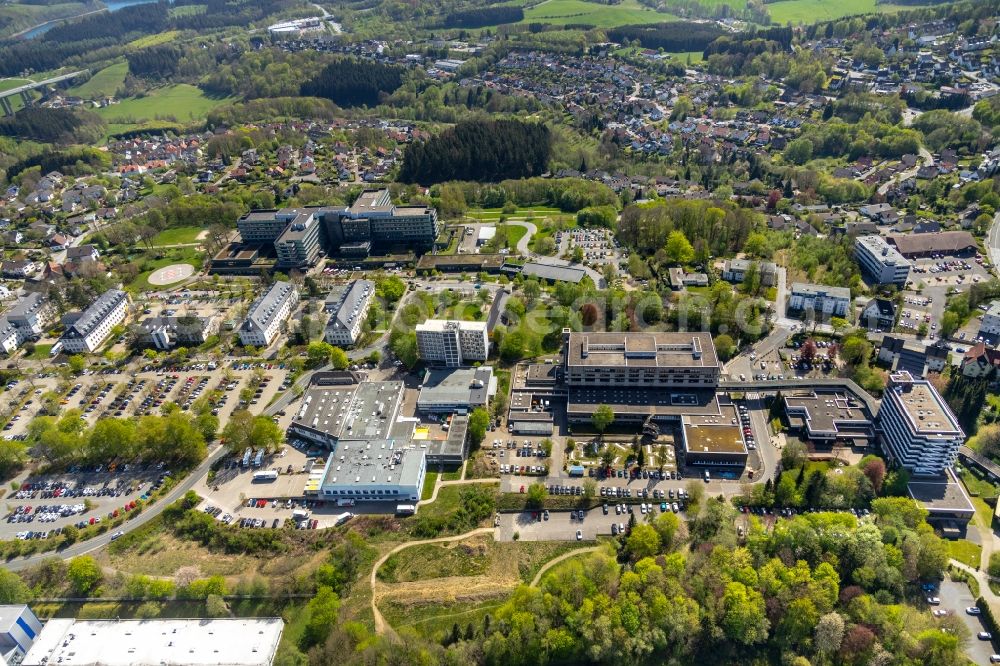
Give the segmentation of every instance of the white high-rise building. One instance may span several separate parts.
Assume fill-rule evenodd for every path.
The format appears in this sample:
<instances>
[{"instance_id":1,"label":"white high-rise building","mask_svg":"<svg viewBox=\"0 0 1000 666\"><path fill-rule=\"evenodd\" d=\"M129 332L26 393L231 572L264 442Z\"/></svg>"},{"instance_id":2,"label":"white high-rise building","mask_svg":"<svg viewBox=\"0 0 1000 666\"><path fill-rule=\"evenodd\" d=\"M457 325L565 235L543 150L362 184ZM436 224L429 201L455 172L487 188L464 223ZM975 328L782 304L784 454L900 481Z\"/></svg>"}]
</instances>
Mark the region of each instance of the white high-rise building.
<instances>
[{"instance_id":1,"label":"white high-rise building","mask_svg":"<svg viewBox=\"0 0 1000 666\"><path fill-rule=\"evenodd\" d=\"M430 363L440 363L450 368L487 360L489 344L486 322L475 322L431 319L416 326L416 334L419 357L424 361Z\"/></svg>"},{"instance_id":2,"label":"white high-rise building","mask_svg":"<svg viewBox=\"0 0 1000 666\"><path fill-rule=\"evenodd\" d=\"M886 454L915 475L926 476L940 475L955 462L959 448L965 440L965 435L951 409L929 381L913 378L908 371L890 374L890 380L882 400L877 419L877 427Z\"/></svg>"},{"instance_id":3,"label":"white high-rise building","mask_svg":"<svg viewBox=\"0 0 1000 666\"><path fill-rule=\"evenodd\" d=\"M906 284L912 264L883 238L877 235L858 236L855 241L855 255L864 274L873 282L878 285L892 284L902 287Z\"/></svg>"}]
</instances>

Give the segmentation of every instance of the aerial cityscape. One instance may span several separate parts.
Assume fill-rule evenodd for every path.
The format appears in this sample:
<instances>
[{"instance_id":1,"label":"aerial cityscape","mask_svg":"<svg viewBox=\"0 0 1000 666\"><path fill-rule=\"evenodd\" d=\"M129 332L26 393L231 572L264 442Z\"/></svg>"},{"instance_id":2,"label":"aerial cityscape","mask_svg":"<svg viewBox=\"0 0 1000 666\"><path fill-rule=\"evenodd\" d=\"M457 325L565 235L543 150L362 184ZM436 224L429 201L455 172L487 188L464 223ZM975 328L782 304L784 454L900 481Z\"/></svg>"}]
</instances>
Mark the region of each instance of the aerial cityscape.
<instances>
[{"instance_id":1,"label":"aerial cityscape","mask_svg":"<svg viewBox=\"0 0 1000 666\"><path fill-rule=\"evenodd\" d=\"M15 666L582 665L954 666L1000 664L1000 0L550 0L398 2L387 0L0 0L0 484L0 664Z\"/></svg>"}]
</instances>

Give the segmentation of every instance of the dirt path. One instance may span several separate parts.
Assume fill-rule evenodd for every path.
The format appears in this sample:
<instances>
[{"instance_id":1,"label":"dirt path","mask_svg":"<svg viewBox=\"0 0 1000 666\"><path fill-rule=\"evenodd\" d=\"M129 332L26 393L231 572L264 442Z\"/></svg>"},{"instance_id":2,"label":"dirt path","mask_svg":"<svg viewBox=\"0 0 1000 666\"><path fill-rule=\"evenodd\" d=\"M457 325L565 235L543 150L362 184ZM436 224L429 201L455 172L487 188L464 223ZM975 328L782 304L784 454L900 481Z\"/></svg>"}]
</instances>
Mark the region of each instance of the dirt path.
<instances>
[{"instance_id":1,"label":"dirt path","mask_svg":"<svg viewBox=\"0 0 1000 666\"><path fill-rule=\"evenodd\" d=\"M555 566L572 557L583 554L595 552L601 550L602 546L592 546L573 550L565 553L549 561L539 569L530 584L531 587L537 587L545 573Z\"/></svg>"},{"instance_id":2,"label":"dirt path","mask_svg":"<svg viewBox=\"0 0 1000 666\"><path fill-rule=\"evenodd\" d=\"M379 569L392 555L414 546L465 540L475 536L494 533L494 528L477 528L477 529L455 536L407 542L398 545L381 557L374 565L371 572L369 581L372 592L371 606L376 634L389 636L395 639L399 638L390 625L386 622L378 608L378 601L381 596L380 584L377 579L377 573Z\"/></svg>"}]
</instances>

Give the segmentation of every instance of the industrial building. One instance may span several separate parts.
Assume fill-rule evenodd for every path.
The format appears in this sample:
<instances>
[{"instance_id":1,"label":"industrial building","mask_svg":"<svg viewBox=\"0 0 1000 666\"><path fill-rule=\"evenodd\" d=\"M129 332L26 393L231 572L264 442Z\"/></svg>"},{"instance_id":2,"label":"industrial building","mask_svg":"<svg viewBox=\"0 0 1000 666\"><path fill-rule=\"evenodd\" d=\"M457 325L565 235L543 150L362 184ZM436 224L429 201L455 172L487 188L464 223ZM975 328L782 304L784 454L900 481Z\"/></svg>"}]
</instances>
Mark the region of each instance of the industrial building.
<instances>
[{"instance_id":1,"label":"industrial building","mask_svg":"<svg viewBox=\"0 0 1000 666\"><path fill-rule=\"evenodd\" d=\"M855 256L865 277L874 285L895 285L899 287L905 286L911 269L911 263L883 238L877 235L857 236L855 243Z\"/></svg>"},{"instance_id":2,"label":"industrial building","mask_svg":"<svg viewBox=\"0 0 1000 666\"><path fill-rule=\"evenodd\" d=\"M457 367L487 360L489 348L487 325L483 322L430 319L416 326L416 337L419 358L427 363L444 365L450 367Z\"/></svg>"},{"instance_id":3,"label":"industrial building","mask_svg":"<svg viewBox=\"0 0 1000 666\"><path fill-rule=\"evenodd\" d=\"M19 604L12 605L0 605L0 663L13 665L21 663L24 657L32 646L42 629L42 624L31 609L27 605Z\"/></svg>"},{"instance_id":4,"label":"industrial building","mask_svg":"<svg viewBox=\"0 0 1000 666\"><path fill-rule=\"evenodd\" d=\"M404 386L402 382L362 382L358 376L348 372L322 372L314 374L311 384L304 394L299 411L294 415L288 433L332 450L340 439L388 440L402 405Z\"/></svg>"},{"instance_id":5,"label":"industrial building","mask_svg":"<svg viewBox=\"0 0 1000 666\"><path fill-rule=\"evenodd\" d=\"M913 378L909 372L904 371L891 374L877 417L877 428L885 453L896 462L916 476L938 476L954 464L959 448L965 440L965 435L951 409L929 381Z\"/></svg>"},{"instance_id":6,"label":"industrial building","mask_svg":"<svg viewBox=\"0 0 1000 666\"><path fill-rule=\"evenodd\" d=\"M427 464L425 451L419 448L411 448L407 442L398 442L392 439L339 440L334 451L328 458L319 490L319 497L332 501L341 500L414 503L420 500Z\"/></svg>"},{"instance_id":7,"label":"industrial building","mask_svg":"<svg viewBox=\"0 0 1000 666\"><path fill-rule=\"evenodd\" d=\"M334 287L326 299L323 310L331 315L324 332L324 338L328 343L342 347L354 346L360 336L363 324L367 318L375 292L375 282L361 279L353 281L346 285Z\"/></svg>"},{"instance_id":8,"label":"industrial building","mask_svg":"<svg viewBox=\"0 0 1000 666\"><path fill-rule=\"evenodd\" d=\"M288 282L277 281L263 294L253 301L249 308L247 317L239 329L239 336L244 346L268 347L276 338L292 313L300 297L294 285Z\"/></svg>"},{"instance_id":9,"label":"industrial building","mask_svg":"<svg viewBox=\"0 0 1000 666\"><path fill-rule=\"evenodd\" d=\"M78 353L90 353L96 351L110 335L113 328L124 321L128 312L130 300L127 293L118 289L109 289L95 300L88 308L81 313L68 315L64 319L68 326L59 341L62 351L73 354Z\"/></svg>"},{"instance_id":10,"label":"industrial building","mask_svg":"<svg viewBox=\"0 0 1000 666\"><path fill-rule=\"evenodd\" d=\"M488 366L448 369L428 369L425 374L417 400L417 410L422 413L431 414L466 414L478 407L486 407L495 395L497 388L497 381L493 374L493 368Z\"/></svg>"},{"instance_id":11,"label":"industrial building","mask_svg":"<svg viewBox=\"0 0 1000 666\"><path fill-rule=\"evenodd\" d=\"M53 666L57 664L80 666L159 666L165 664L183 664L187 666L270 666L274 661L284 626L282 618L234 618L200 619L103 620L50 619L46 622L22 661L22 666Z\"/></svg>"}]
</instances>

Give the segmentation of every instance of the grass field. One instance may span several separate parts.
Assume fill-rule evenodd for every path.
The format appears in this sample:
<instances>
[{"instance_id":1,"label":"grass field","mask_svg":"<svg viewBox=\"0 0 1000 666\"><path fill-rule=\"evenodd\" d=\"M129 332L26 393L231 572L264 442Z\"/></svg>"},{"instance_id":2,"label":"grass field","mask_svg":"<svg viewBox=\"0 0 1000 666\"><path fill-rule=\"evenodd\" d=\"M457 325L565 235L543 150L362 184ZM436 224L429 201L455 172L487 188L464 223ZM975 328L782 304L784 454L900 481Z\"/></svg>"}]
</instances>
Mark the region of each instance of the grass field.
<instances>
[{"instance_id":1,"label":"grass field","mask_svg":"<svg viewBox=\"0 0 1000 666\"><path fill-rule=\"evenodd\" d=\"M963 539L947 541L949 553L950 557L971 567L978 568L981 563L981 558L982 546Z\"/></svg>"},{"instance_id":2,"label":"grass field","mask_svg":"<svg viewBox=\"0 0 1000 666\"><path fill-rule=\"evenodd\" d=\"M32 83L30 80L21 78L7 78L5 79L0 79L0 92L9 90L16 87L27 84Z\"/></svg>"},{"instance_id":3,"label":"grass field","mask_svg":"<svg viewBox=\"0 0 1000 666\"><path fill-rule=\"evenodd\" d=\"M438 472L428 470L426 473L421 495L421 500L429 500L433 494L433 490L438 478Z\"/></svg>"},{"instance_id":4,"label":"grass field","mask_svg":"<svg viewBox=\"0 0 1000 666\"><path fill-rule=\"evenodd\" d=\"M551 214L558 214L562 212L558 209L553 207L540 206L528 208L517 208L513 213L504 213L501 208L481 209L477 209L466 212L466 216L478 221L498 221L501 216L508 218L516 218L523 219L527 217L539 217Z\"/></svg>"},{"instance_id":5,"label":"grass field","mask_svg":"<svg viewBox=\"0 0 1000 666\"><path fill-rule=\"evenodd\" d=\"M779 24L808 24L835 19L846 16L869 13L893 13L905 8L901 6L886 4L877 4L875 0L782 0L765 5L773 22Z\"/></svg>"},{"instance_id":6,"label":"grass field","mask_svg":"<svg viewBox=\"0 0 1000 666\"><path fill-rule=\"evenodd\" d=\"M88 99L93 99L113 96L123 83L128 71L128 63L124 61L109 66L96 72L88 81L69 90L67 93Z\"/></svg>"},{"instance_id":7,"label":"grass field","mask_svg":"<svg viewBox=\"0 0 1000 666\"><path fill-rule=\"evenodd\" d=\"M675 16L655 11L642 5L636 0L622 0L621 4L607 5L579 0L547 0L526 10L523 22L529 23L538 22L560 25L573 24L586 24L601 27L612 27L621 25L658 23L667 21L676 20Z\"/></svg>"},{"instance_id":8,"label":"grass field","mask_svg":"<svg viewBox=\"0 0 1000 666\"><path fill-rule=\"evenodd\" d=\"M28 358L35 360L45 360L49 358L49 353L54 345L50 344L36 344L34 351Z\"/></svg>"},{"instance_id":9,"label":"grass field","mask_svg":"<svg viewBox=\"0 0 1000 666\"><path fill-rule=\"evenodd\" d=\"M180 31L175 30L151 35L144 36L130 42L127 46L138 48L145 48L166 43L172 41L182 33Z\"/></svg>"},{"instance_id":10,"label":"grass field","mask_svg":"<svg viewBox=\"0 0 1000 666\"><path fill-rule=\"evenodd\" d=\"M157 269L174 264L186 263L194 266L196 271L200 269L204 255L193 248L176 248L168 250L160 250L165 255L160 258L147 260L140 259L145 270L138 275L128 286L131 291L139 291L156 290L162 287L150 285L148 279L151 273Z\"/></svg>"},{"instance_id":11,"label":"grass field","mask_svg":"<svg viewBox=\"0 0 1000 666\"><path fill-rule=\"evenodd\" d=\"M459 576L471 576L483 574L489 563L488 551L481 541L442 545L428 544L408 548L390 557L379 570L378 575L381 580L391 583Z\"/></svg>"},{"instance_id":12,"label":"grass field","mask_svg":"<svg viewBox=\"0 0 1000 666\"><path fill-rule=\"evenodd\" d=\"M231 102L234 98L213 98L208 96L197 87L186 84L177 84L155 89L144 97L127 99L119 103L96 111L102 118L115 125L141 125L152 120L163 120L183 123L203 119L208 112L221 105Z\"/></svg>"},{"instance_id":13,"label":"grass field","mask_svg":"<svg viewBox=\"0 0 1000 666\"><path fill-rule=\"evenodd\" d=\"M162 230L152 240L153 246L158 246L184 244L196 243L198 235L204 230L199 227L179 227Z\"/></svg>"}]
</instances>

